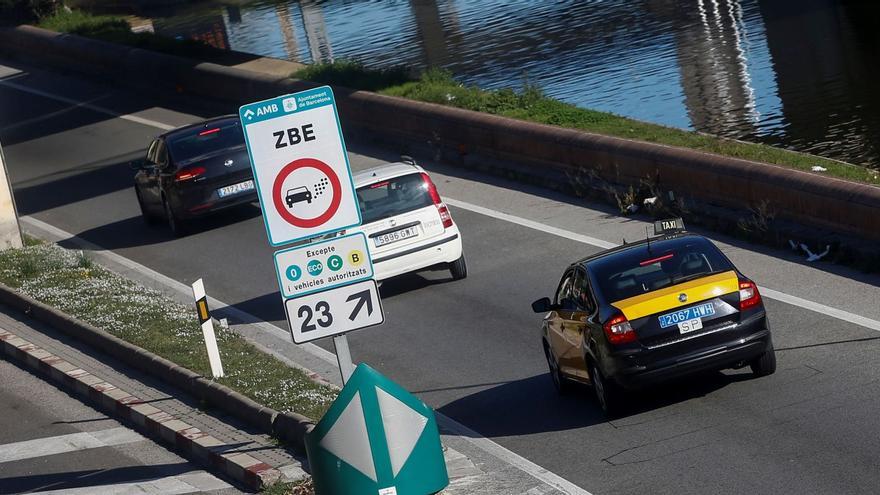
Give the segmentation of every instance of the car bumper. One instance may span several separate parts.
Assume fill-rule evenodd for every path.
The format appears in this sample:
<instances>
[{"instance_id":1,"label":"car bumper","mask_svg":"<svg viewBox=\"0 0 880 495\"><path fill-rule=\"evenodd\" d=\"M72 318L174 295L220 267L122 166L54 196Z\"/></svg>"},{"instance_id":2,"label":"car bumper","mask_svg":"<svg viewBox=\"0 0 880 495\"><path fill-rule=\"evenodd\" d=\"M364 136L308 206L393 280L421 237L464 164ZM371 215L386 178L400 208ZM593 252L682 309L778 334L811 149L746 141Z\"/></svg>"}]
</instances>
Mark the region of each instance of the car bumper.
<instances>
[{"instance_id":1,"label":"car bumper","mask_svg":"<svg viewBox=\"0 0 880 495\"><path fill-rule=\"evenodd\" d=\"M239 194L221 199L213 197L208 201L202 202L193 200L189 198L184 198L177 214L182 219L192 219L208 215L219 211L228 208L248 203L253 203L258 201L258 197L255 191Z\"/></svg>"},{"instance_id":2,"label":"car bumper","mask_svg":"<svg viewBox=\"0 0 880 495\"><path fill-rule=\"evenodd\" d=\"M717 370L732 367L755 359L772 347L772 339L765 315L761 314L740 323L735 327L724 331L722 335L706 335L706 344L702 346L689 341L685 349L678 353L674 347L670 349L645 349L641 351L624 353L612 357L610 377L623 387L633 389L676 378L701 371ZM701 336L696 336L694 340L698 343Z\"/></svg>"},{"instance_id":3,"label":"car bumper","mask_svg":"<svg viewBox=\"0 0 880 495\"><path fill-rule=\"evenodd\" d=\"M462 244L460 234L457 229L447 229L442 236L415 246L407 246L398 251L383 253L372 259L376 280L384 280L399 275L458 260L462 254Z\"/></svg>"}]
</instances>

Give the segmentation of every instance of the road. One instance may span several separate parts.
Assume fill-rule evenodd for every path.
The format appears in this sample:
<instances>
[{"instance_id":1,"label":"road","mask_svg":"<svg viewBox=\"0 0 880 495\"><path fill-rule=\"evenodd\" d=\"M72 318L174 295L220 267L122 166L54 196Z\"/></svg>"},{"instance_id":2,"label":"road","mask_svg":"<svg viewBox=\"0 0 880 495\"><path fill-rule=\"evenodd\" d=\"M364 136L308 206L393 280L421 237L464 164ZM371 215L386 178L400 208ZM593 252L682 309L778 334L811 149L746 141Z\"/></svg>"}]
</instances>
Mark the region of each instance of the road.
<instances>
[{"instance_id":1,"label":"road","mask_svg":"<svg viewBox=\"0 0 880 495\"><path fill-rule=\"evenodd\" d=\"M572 260L597 251L599 244L644 236L644 221L620 218L605 207L424 159L442 195L451 201L453 217L461 228L470 277L451 283L446 272L430 272L387 281L382 288L386 325L350 335L353 357L379 369L443 413L523 457L593 493L874 493L880 482L880 425L875 416L880 407L880 280L828 264L807 264L797 254L763 249L710 233L723 250L772 297L765 297L778 353L779 371L773 376L756 380L745 370L704 375L644 392L626 417L605 422L588 392L560 398L552 390L539 342L539 316L530 311L530 302L553 291L563 268ZM165 228L146 228L139 215L126 162L142 155L149 140L164 128L238 110L232 106L194 99L134 94L92 82L1 61L0 79L0 132L20 213L32 216L184 283L203 276L213 296L286 329L268 244L258 207L247 207L208 220L189 237L173 239ZM359 169L397 157L396 149L349 141L353 167Z\"/></svg>"},{"instance_id":2,"label":"road","mask_svg":"<svg viewBox=\"0 0 880 495\"><path fill-rule=\"evenodd\" d=\"M117 493L158 493L169 494L208 493L216 495L229 495L241 492L153 442L44 382L42 378L21 369L0 358L0 444L0 494L28 492L45 494L98 495Z\"/></svg>"}]
</instances>

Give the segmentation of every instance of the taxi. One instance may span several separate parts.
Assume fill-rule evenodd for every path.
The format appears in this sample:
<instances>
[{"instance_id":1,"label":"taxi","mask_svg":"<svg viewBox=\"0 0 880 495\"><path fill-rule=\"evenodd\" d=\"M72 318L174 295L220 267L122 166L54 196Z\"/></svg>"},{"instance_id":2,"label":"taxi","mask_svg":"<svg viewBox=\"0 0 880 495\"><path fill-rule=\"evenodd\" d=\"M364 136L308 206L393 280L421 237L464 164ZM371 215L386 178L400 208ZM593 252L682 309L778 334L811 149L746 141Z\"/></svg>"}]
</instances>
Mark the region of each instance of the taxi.
<instances>
[{"instance_id":1,"label":"taxi","mask_svg":"<svg viewBox=\"0 0 880 495\"><path fill-rule=\"evenodd\" d=\"M542 323L542 343L553 383L560 393L566 393L575 381L592 386L598 402L607 415L618 412L626 391L700 371L750 366L753 373L760 376L775 373L776 361L766 312L757 286L740 272L714 244L705 237L685 232L682 219L655 221L655 236L600 252L575 262L566 269L552 298L546 297L533 302L532 307L536 313L546 313Z\"/></svg>"}]
</instances>

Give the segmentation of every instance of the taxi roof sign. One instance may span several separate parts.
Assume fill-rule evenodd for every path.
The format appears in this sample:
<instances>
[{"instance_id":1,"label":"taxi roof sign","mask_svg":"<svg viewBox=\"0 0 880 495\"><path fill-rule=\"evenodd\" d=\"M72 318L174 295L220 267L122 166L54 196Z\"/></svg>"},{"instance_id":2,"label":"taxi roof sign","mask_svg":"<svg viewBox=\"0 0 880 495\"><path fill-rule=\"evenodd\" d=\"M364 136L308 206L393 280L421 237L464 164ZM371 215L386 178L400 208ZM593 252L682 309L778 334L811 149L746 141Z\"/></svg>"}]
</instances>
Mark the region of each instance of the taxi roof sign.
<instances>
[{"instance_id":1,"label":"taxi roof sign","mask_svg":"<svg viewBox=\"0 0 880 495\"><path fill-rule=\"evenodd\" d=\"M681 217L677 218L658 220L654 222L654 235L668 235L683 232L685 231L683 220Z\"/></svg>"}]
</instances>

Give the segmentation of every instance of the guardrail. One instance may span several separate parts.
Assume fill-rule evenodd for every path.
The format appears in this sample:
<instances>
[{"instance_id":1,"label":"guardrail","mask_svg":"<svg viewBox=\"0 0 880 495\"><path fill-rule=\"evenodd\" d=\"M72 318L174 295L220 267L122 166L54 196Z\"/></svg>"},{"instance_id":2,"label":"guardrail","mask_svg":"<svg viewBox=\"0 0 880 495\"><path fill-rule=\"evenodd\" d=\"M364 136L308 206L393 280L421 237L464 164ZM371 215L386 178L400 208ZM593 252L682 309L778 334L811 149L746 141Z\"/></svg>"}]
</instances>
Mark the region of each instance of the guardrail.
<instances>
[{"instance_id":1,"label":"guardrail","mask_svg":"<svg viewBox=\"0 0 880 495\"><path fill-rule=\"evenodd\" d=\"M605 182L635 186L648 177L659 182L663 188L710 205L746 210L768 200L778 218L868 240L880 240L880 188L772 165L691 150L527 122L455 108L335 87L341 115L346 125L397 141L429 142L455 152L491 159L499 167L528 172L533 177L588 172ZM313 83L237 69L26 26L0 29L0 52L29 63L91 74L136 87L164 88L240 104L314 87Z\"/></svg>"}]
</instances>

